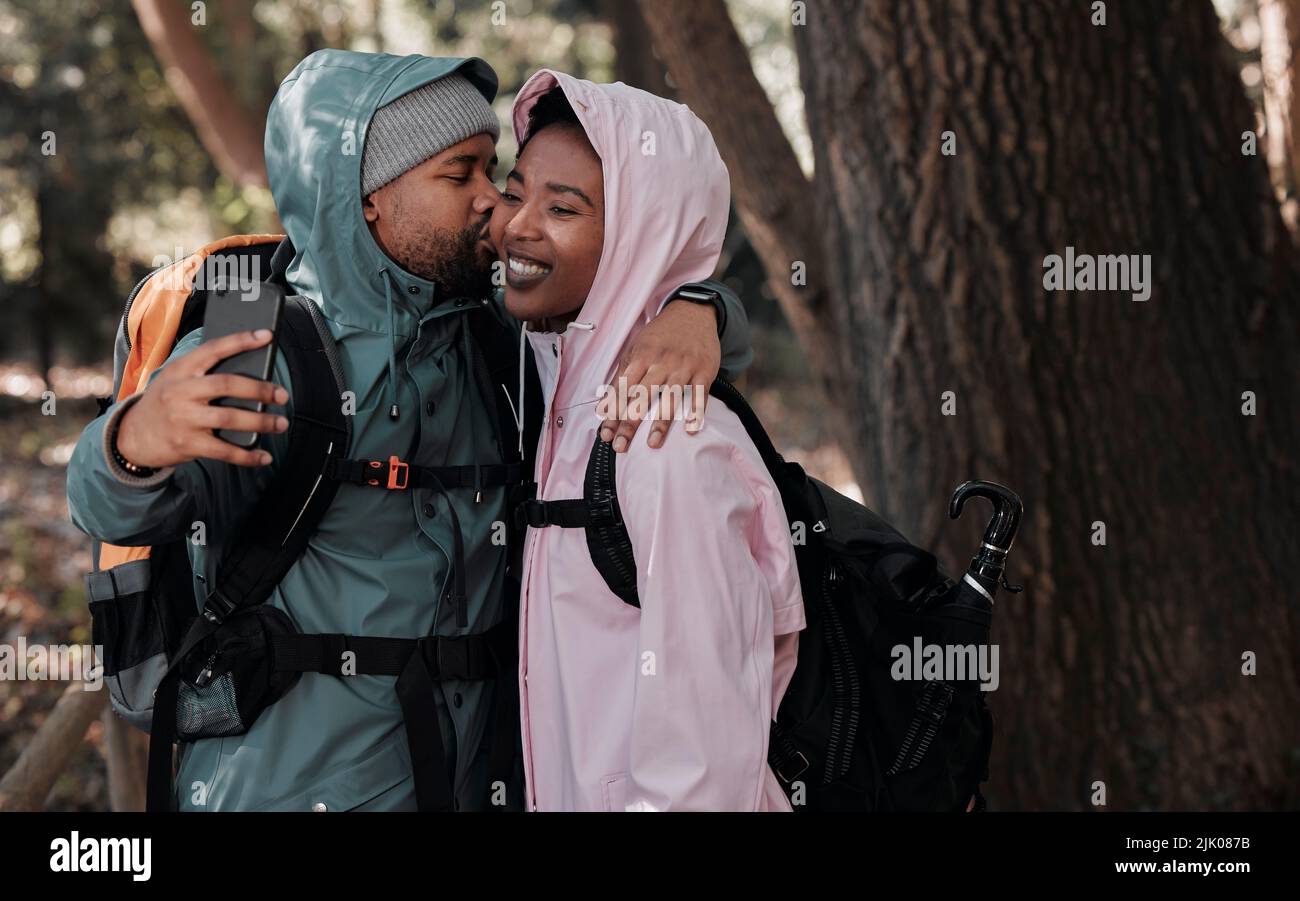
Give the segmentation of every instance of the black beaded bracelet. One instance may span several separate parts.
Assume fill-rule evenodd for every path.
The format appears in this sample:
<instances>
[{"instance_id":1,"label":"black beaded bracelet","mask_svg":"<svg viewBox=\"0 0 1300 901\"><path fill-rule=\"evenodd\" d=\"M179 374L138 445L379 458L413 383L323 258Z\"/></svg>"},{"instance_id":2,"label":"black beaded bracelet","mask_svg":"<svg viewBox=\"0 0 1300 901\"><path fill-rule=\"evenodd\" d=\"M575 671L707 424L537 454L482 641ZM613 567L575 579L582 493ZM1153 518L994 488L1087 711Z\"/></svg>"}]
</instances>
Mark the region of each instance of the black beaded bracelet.
<instances>
[{"instance_id":1,"label":"black beaded bracelet","mask_svg":"<svg viewBox=\"0 0 1300 901\"><path fill-rule=\"evenodd\" d=\"M141 478L147 478L157 473L159 469L140 465L129 462L120 452L117 446L117 423L114 423L114 428L110 440L110 449L114 459L128 474Z\"/></svg>"}]
</instances>

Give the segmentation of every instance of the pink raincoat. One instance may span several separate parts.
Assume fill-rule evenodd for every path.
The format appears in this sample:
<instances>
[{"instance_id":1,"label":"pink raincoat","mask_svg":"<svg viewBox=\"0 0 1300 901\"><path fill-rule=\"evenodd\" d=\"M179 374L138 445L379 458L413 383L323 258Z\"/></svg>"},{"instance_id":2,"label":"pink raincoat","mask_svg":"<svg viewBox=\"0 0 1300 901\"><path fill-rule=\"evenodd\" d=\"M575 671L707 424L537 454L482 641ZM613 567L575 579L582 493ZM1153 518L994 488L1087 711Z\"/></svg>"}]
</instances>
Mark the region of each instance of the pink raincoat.
<instances>
[{"instance_id":1,"label":"pink raincoat","mask_svg":"<svg viewBox=\"0 0 1300 901\"><path fill-rule=\"evenodd\" d=\"M521 607L520 692L529 810L790 810L767 760L769 726L792 674L804 611L787 519L771 478L737 418L715 399L701 431L689 436L679 421L660 449L649 449L642 432L616 463L616 488L636 559L640 610L611 593L591 561L583 529L530 529L526 538ZM536 477L540 500L578 498L600 419L595 404L614 372L621 349L655 314L675 286L713 274L728 219L729 177L708 130L687 107L621 84L597 84L542 69L523 86L512 109L515 133L525 138L529 109L553 84L560 83L603 164L605 208L604 252L590 293L576 320L562 334L529 332L547 398L547 414L539 444Z\"/></svg>"}]
</instances>

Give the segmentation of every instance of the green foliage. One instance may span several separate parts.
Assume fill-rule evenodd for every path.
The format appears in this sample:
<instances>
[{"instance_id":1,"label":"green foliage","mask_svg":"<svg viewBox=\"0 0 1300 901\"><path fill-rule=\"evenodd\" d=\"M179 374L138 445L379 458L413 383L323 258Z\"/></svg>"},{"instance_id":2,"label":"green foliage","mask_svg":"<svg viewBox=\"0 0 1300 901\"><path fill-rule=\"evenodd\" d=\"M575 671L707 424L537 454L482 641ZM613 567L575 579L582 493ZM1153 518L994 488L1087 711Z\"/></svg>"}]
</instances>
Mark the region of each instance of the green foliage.
<instances>
[{"instance_id":1,"label":"green foliage","mask_svg":"<svg viewBox=\"0 0 1300 901\"><path fill-rule=\"evenodd\" d=\"M0 242L8 263L0 274L0 352L26 357L45 366L53 361L56 348L66 348L75 359L101 358L132 272L111 254L106 237L114 212L127 204L156 205L182 187L212 183L215 171L169 91L128 3L72 0L52 4L31 0L4 0L0 5L0 182L5 188L0 213Z\"/></svg>"}]
</instances>

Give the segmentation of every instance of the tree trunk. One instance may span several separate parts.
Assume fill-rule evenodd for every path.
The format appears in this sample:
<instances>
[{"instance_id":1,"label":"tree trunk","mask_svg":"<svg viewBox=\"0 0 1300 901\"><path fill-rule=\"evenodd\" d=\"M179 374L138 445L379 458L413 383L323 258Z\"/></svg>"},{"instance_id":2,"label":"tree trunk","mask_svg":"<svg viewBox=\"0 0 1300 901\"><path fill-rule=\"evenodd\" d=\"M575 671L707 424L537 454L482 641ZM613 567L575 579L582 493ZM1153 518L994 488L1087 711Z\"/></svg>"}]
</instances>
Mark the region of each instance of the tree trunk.
<instances>
[{"instance_id":1,"label":"tree trunk","mask_svg":"<svg viewBox=\"0 0 1300 901\"><path fill-rule=\"evenodd\" d=\"M132 0L142 28L164 70L168 83L193 124L200 139L220 171L238 185L267 185L260 118L243 107L219 73L206 47L199 39L191 22L189 5L165 0Z\"/></svg>"},{"instance_id":2,"label":"tree trunk","mask_svg":"<svg viewBox=\"0 0 1300 901\"><path fill-rule=\"evenodd\" d=\"M863 4L844 1L806 4L807 24L794 27L817 173L803 205L817 237L835 350L798 333L808 355L847 361L837 410L849 428L845 447L869 504L959 572L978 543L984 520L968 512L959 525L945 520L946 499L969 477L996 480L1021 493L1027 509L1008 574L1027 591L999 597L994 639L1000 647L1001 686L990 700L998 725L989 795L994 807L1092 809L1095 783L1105 783L1107 809L1239 809L1295 806L1295 754L1300 742L1300 679L1294 654L1300 635L1291 567L1300 560L1297 538L1297 270L1261 157L1244 156L1242 134L1254 126L1210 2L1106 3L1106 25L1091 25L1092 5L1021 0L932 0ZM1131 291L1045 291L1044 260L1069 248L1080 254L1151 254L1150 300L1134 302ZM738 143L732 119L755 114L735 97L735 84L753 76L703 54L697 79L677 75L690 54L667 58L684 98L711 125L727 158L771 148ZM721 0L680 0L653 5L668 28ZM757 184L732 172L737 194L784 192L787 179ZM778 239L754 243L773 274L784 264ZM956 155L942 154L945 131L954 132ZM1247 390L1256 397L1257 415L1242 414ZM955 392L956 415L942 415L947 391ZM1254 654L1258 675L1242 674L1246 653ZM716 122L708 113L723 103L732 110Z\"/></svg>"},{"instance_id":3,"label":"tree trunk","mask_svg":"<svg viewBox=\"0 0 1300 901\"><path fill-rule=\"evenodd\" d=\"M823 399L840 396L855 380L843 378L848 368L837 358L822 258L823 245L808 198L809 185L751 68L746 48L735 31L722 0L641 0L640 8L658 52L676 85L680 96L712 130L731 179L733 201L750 242L764 263L769 285L804 349L819 349L807 357L817 383L811 390ZM845 443L853 433L836 416L831 426Z\"/></svg>"},{"instance_id":4,"label":"tree trunk","mask_svg":"<svg viewBox=\"0 0 1300 901\"><path fill-rule=\"evenodd\" d=\"M85 690L81 681L69 685L10 770L0 778L0 812L41 810L57 778L62 774L74 752L79 748L89 726L107 706L107 691L101 683L99 690Z\"/></svg>"},{"instance_id":5,"label":"tree trunk","mask_svg":"<svg viewBox=\"0 0 1300 901\"><path fill-rule=\"evenodd\" d=\"M676 99L673 90L667 83L665 67L656 54L642 14L638 5L621 0L602 0L602 12L614 29L615 75L617 80L660 96Z\"/></svg>"},{"instance_id":6,"label":"tree trunk","mask_svg":"<svg viewBox=\"0 0 1300 901\"><path fill-rule=\"evenodd\" d=\"M1300 71L1297 67L1297 57L1300 53L1300 0L1260 0L1258 20L1261 29L1260 60L1262 74L1267 157L1274 184L1283 196L1282 217L1294 235L1300 211L1296 195L1300 180L1300 84Z\"/></svg>"},{"instance_id":7,"label":"tree trunk","mask_svg":"<svg viewBox=\"0 0 1300 901\"><path fill-rule=\"evenodd\" d=\"M1264 133L1261 138L1266 146L1266 159L1276 182L1288 188L1294 185L1290 165L1292 135L1289 121L1292 103L1292 90L1290 80L1290 42L1288 32L1289 11L1286 0L1260 0L1257 19L1260 31L1260 43L1259 50L1263 97Z\"/></svg>"}]
</instances>

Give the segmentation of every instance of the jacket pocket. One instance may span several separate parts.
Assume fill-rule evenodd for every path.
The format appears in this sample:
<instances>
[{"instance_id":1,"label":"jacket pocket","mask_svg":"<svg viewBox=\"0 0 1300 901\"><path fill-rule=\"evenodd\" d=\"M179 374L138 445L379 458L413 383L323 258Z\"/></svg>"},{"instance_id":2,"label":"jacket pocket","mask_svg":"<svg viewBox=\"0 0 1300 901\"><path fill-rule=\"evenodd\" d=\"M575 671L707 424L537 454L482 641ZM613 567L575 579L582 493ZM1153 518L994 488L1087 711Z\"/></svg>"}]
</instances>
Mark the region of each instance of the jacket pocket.
<instances>
[{"instance_id":1,"label":"jacket pocket","mask_svg":"<svg viewBox=\"0 0 1300 901\"><path fill-rule=\"evenodd\" d=\"M625 772L602 777L601 782L603 809L607 812L626 812L627 796L630 779L630 775Z\"/></svg>"},{"instance_id":2,"label":"jacket pocket","mask_svg":"<svg viewBox=\"0 0 1300 901\"><path fill-rule=\"evenodd\" d=\"M119 565L109 570L86 574L85 581L92 622L92 643L103 649L104 677L109 689L111 706L118 715L137 728L148 732L151 726L154 692L167 665L166 639L155 608L150 559L144 558Z\"/></svg>"}]
</instances>

